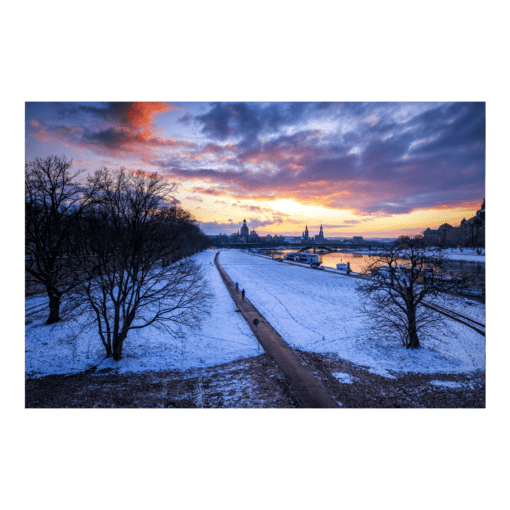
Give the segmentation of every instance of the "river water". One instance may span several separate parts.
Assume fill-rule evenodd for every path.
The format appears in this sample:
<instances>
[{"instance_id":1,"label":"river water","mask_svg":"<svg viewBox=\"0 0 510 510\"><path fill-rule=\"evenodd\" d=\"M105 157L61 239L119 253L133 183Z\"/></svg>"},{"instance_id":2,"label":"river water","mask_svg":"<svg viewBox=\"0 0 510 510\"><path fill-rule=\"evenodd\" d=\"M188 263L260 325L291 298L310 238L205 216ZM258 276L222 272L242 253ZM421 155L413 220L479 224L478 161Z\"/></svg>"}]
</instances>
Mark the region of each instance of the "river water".
<instances>
[{"instance_id":1,"label":"river water","mask_svg":"<svg viewBox=\"0 0 510 510\"><path fill-rule=\"evenodd\" d=\"M328 253L324 254L317 254L322 266L336 269L336 264L349 262L352 271L358 273L365 273L367 265L373 261L373 256L368 254L346 253ZM444 270L456 272L460 276L465 275L474 276L473 288L485 288L485 264L468 262L450 262ZM264 250L260 250L261 254L273 255L277 257L284 257L287 253L297 251L295 250ZM406 264L406 260L402 260L401 264ZM312 249L309 253L313 253Z\"/></svg>"}]
</instances>

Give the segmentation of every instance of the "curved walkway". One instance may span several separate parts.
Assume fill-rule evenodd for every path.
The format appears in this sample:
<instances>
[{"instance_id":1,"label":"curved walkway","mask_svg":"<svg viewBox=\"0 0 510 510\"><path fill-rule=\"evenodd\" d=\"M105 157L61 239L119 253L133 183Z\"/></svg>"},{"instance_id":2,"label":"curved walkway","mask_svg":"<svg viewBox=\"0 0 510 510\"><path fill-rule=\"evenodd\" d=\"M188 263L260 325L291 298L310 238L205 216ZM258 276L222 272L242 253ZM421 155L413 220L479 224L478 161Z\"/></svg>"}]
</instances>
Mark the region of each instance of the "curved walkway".
<instances>
[{"instance_id":1,"label":"curved walkway","mask_svg":"<svg viewBox=\"0 0 510 510\"><path fill-rule=\"evenodd\" d=\"M257 334L256 326L252 322L256 318L260 321L258 325L258 338L260 343L265 351L281 370L292 393L301 406L307 408L336 408L340 407L330 394L323 387L318 380L313 377L305 367L303 362L293 350L287 345L276 331L247 299L242 299L241 292L237 291L233 282L218 262L219 251L215 258L215 264L233 300L254 333Z\"/></svg>"}]
</instances>

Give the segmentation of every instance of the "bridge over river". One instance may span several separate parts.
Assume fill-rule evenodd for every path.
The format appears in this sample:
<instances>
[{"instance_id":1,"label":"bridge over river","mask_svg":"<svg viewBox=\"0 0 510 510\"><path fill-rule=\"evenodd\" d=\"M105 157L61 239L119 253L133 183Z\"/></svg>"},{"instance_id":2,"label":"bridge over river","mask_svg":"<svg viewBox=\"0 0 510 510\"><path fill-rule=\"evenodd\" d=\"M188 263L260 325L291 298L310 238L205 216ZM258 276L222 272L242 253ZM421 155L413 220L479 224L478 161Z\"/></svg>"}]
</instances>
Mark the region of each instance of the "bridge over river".
<instances>
[{"instance_id":1,"label":"bridge over river","mask_svg":"<svg viewBox=\"0 0 510 510\"><path fill-rule=\"evenodd\" d=\"M244 249L255 248L259 249L276 250L280 247L286 250L293 249L299 251L314 250L314 254L318 250L322 249L331 252L341 252L346 250L361 249L361 248L371 250L376 249L380 247L387 246L388 243L373 241L375 242L368 241L361 243L331 243L315 244L293 243L288 242L273 244L260 242L248 243L236 243L220 245L221 248Z\"/></svg>"}]
</instances>

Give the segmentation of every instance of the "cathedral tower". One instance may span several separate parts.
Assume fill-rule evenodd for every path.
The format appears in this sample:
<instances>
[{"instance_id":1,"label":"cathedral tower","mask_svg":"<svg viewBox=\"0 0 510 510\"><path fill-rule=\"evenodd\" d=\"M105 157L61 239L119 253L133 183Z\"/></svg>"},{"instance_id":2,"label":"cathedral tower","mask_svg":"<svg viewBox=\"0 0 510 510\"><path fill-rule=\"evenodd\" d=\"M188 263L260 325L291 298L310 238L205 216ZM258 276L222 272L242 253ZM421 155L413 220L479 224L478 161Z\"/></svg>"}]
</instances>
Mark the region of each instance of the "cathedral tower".
<instances>
[{"instance_id":1,"label":"cathedral tower","mask_svg":"<svg viewBox=\"0 0 510 510\"><path fill-rule=\"evenodd\" d=\"M249 236L249 229L246 224L246 220L244 218L243 223L243 225L240 232L241 237L245 237L246 239L247 240Z\"/></svg>"}]
</instances>

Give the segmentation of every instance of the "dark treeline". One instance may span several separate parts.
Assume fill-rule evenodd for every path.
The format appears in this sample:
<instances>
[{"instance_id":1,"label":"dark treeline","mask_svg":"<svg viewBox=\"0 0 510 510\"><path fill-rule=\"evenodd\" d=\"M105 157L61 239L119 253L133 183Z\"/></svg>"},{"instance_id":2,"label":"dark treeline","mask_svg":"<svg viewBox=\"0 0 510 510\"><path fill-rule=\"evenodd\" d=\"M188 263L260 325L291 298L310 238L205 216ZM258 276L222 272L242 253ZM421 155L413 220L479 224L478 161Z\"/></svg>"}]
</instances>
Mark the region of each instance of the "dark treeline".
<instances>
[{"instance_id":1,"label":"dark treeline","mask_svg":"<svg viewBox=\"0 0 510 510\"><path fill-rule=\"evenodd\" d=\"M53 156L25 163L25 184L26 275L28 281L45 285L49 300L49 317L45 324L53 324L65 318L79 316L88 324L95 324L108 356L120 359L125 338L130 330L150 326L161 327L172 333L181 328L196 326L207 307L208 295L200 268L191 256L210 245L210 241L203 233L190 213L181 208L173 198L176 187L156 174L100 169L81 182L77 179L83 171L71 172L72 162L62 157Z\"/></svg>"}]
</instances>

